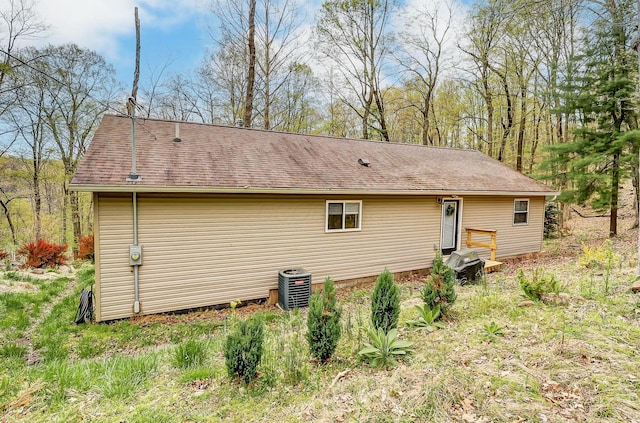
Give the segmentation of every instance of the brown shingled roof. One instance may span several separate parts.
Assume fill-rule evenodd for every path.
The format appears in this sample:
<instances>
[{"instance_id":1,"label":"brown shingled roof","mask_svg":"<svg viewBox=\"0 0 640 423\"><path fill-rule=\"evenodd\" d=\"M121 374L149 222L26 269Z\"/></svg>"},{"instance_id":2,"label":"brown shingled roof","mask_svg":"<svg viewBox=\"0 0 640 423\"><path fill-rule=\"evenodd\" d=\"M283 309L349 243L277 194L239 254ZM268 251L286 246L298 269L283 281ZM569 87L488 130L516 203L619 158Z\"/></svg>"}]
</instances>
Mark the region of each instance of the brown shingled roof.
<instances>
[{"instance_id":1,"label":"brown shingled roof","mask_svg":"<svg viewBox=\"0 0 640 423\"><path fill-rule=\"evenodd\" d=\"M477 151L294 134L235 127L179 122L179 135L182 142L175 143L177 122L136 118L137 173L143 178L141 182L126 182L131 170L131 118L124 116L105 115L72 182L72 189L84 191L261 192L299 192L431 194L444 193L471 194L504 194L513 193L535 195L554 194L552 189L521 174ZM358 164L358 159L368 159L369 167Z\"/></svg>"}]
</instances>

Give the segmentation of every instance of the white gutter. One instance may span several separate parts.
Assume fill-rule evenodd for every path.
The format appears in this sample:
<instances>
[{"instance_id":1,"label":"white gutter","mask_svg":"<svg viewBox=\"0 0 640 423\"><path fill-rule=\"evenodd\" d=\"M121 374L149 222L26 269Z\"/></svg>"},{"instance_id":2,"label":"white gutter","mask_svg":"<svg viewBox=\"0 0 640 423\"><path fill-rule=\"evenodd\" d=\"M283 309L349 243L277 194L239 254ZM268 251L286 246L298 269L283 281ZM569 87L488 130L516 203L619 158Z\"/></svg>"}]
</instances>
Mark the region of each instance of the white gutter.
<instances>
[{"instance_id":1,"label":"white gutter","mask_svg":"<svg viewBox=\"0 0 640 423\"><path fill-rule=\"evenodd\" d=\"M77 184L70 187L71 191L84 192L119 193L175 193L186 194L190 193L205 194L275 194L298 195L392 195L415 196L448 196L452 195L465 196L553 196L560 193L552 190L546 191L508 191L504 190L496 191L434 190L373 190L351 189L308 189L286 188L244 187L230 187L176 186L142 185L133 183L124 185L85 185Z\"/></svg>"}]
</instances>

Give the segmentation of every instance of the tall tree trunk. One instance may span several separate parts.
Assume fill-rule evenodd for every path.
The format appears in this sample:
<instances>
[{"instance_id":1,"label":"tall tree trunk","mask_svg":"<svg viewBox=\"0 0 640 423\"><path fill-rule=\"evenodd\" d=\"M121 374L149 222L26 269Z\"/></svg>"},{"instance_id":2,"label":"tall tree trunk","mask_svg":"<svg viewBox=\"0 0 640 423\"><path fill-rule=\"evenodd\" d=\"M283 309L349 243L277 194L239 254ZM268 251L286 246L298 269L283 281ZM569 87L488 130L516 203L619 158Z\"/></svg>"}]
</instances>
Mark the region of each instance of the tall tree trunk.
<instances>
[{"instance_id":1,"label":"tall tree trunk","mask_svg":"<svg viewBox=\"0 0 640 423\"><path fill-rule=\"evenodd\" d=\"M517 139L516 166L516 170L522 173L523 166L524 144L524 140L526 120L526 100L527 90L524 82L521 82L520 93L521 98L520 117L520 121L518 134Z\"/></svg>"},{"instance_id":2,"label":"tall tree trunk","mask_svg":"<svg viewBox=\"0 0 640 423\"><path fill-rule=\"evenodd\" d=\"M247 83L245 100L244 123L244 127L250 127L252 119L254 93L256 58L255 35L255 24L256 0L250 0L248 42L249 56L249 60L247 76Z\"/></svg>"},{"instance_id":3,"label":"tall tree trunk","mask_svg":"<svg viewBox=\"0 0 640 423\"><path fill-rule=\"evenodd\" d=\"M609 237L613 237L617 235L617 220L619 201L619 180L620 176L619 161L619 154L616 153L613 158L612 169L611 192L610 218Z\"/></svg>"},{"instance_id":4,"label":"tall tree trunk","mask_svg":"<svg viewBox=\"0 0 640 423\"><path fill-rule=\"evenodd\" d=\"M502 118L501 122L503 129L503 134L499 150L497 159L502 162L504 161L504 157L506 146L507 141L510 136L514 118L513 113L513 107L512 100L508 83L506 74L506 70L504 74L498 74L501 78L503 83L503 87L507 103L507 120L505 125L504 118Z\"/></svg>"},{"instance_id":5,"label":"tall tree trunk","mask_svg":"<svg viewBox=\"0 0 640 423\"><path fill-rule=\"evenodd\" d=\"M41 214L42 202L40 186L40 175L42 164L42 149L43 143L41 142L42 138L41 132L39 129L35 135L34 133L34 138L32 146L32 165L33 169L32 173L33 195L34 217L34 232L36 240L41 238Z\"/></svg>"},{"instance_id":6,"label":"tall tree trunk","mask_svg":"<svg viewBox=\"0 0 640 423\"><path fill-rule=\"evenodd\" d=\"M33 178L33 182L34 206L34 220L35 226L34 231L36 240L42 238L41 231L41 199L39 175L38 172L34 172Z\"/></svg>"},{"instance_id":7,"label":"tall tree trunk","mask_svg":"<svg viewBox=\"0 0 640 423\"><path fill-rule=\"evenodd\" d=\"M484 97L486 105L487 111L487 155L493 158L493 125L494 113L493 98L491 89L489 86L488 75L488 71L483 75L483 81ZM488 64L486 69L488 70Z\"/></svg>"},{"instance_id":8,"label":"tall tree trunk","mask_svg":"<svg viewBox=\"0 0 640 423\"><path fill-rule=\"evenodd\" d=\"M634 189L634 202L633 200L634 208L634 222L631 229L637 229L640 227L639 222L640 224L640 190L639 186L640 184L640 180L638 172L638 165L636 164L631 166L632 176L632 181ZM633 155L637 158L639 153L637 148L633 148Z\"/></svg>"},{"instance_id":9,"label":"tall tree trunk","mask_svg":"<svg viewBox=\"0 0 640 423\"><path fill-rule=\"evenodd\" d=\"M6 202L2 200L0 200L0 206L3 208L3 212L7 221L10 231L13 245L17 248L18 247L18 243L16 231L12 220L11 217L9 209L9 204L10 200Z\"/></svg>"},{"instance_id":10,"label":"tall tree trunk","mask_svg":"<svg viewBox=\"0 0 640 423\"><path fill-rule=\"evenodd\" d=\"M77 256L78 250L79 238L81 234L81 219L80 214L78 192L70 192L70 198L71 212L73 235L73 242L72 249L74 258Z\"/></svg>"},{"instance_id":11,"label":"tall tree trunk","mask_svg":"<svg viewBox=\"0 0 640 423\"><path fill-rule=\"evenodd\" d=\"M424 103L422 113L423 118L422 127L422 144L427 145L431 144L429 137L430 124L429 119L430 102L429 98L429 94L427 94L424 99Z\"/></svg>"},{"instance_id":12,"label":"tall tree trunk","mask_svg":"<svg viewBox=\"0 0 640 423\"><path fill-rule=\"evenodd\" d=\"M380 118L379 117L379 121L381 129L381 133L383 137L383 140L389 142L390 139L386 123L385 116L384 104L381 97L378 89L376 88L375 96L376 105L378 109Z\"/></svg>"},{"instance_id":13,"label":"tall tree trunk","mask_svg":"<svg viewBox=\"0 0 640 423\"><path fill-rule=\"evenodd\" d=\"M365 110L362 117L362 124L363 126L362 131L362 135L363 139L369 139L368 124L369 111L366 109Z\"/></svg>"},{"instance_id":14,"label":"tall tree trunk","mask_svg":"<svg viewBox=\"0 0 640 423\"><path fill-rule=\"evenodd\" d=\"M265 130L271 130L270 113L270 108L271 96L269 83L270 83L268 75L265 75L265 82L264 93L265 97L263 118L264 116L264 124L263 126Z\"/></svg>"},{"instance_id":15,"label":"tall tree trunk","mask_svg":"<svg viewBox=\"0 0 640 423\"><path fill-rule=\"evenodd\" d=\"M70 192L67 187L67 183L65 180L63 191L63 197L62 220L62 239L61 244L68 244L68 234L67 236L68 220L69 202Z\"/></svg>"},{"instance_id":16,"label":"tall tree trunk","mask_svg":"<svg viewBox=\"0 0 640 423\"><path fill-rule=\"evenodd\" d=\"M89 208L90 212L88 213L86 217L87 233L92 233L93 231L93 223L94 219L90 218L92 217L92 212L94 209L94 207L93 194L90 198L90 204Z\"/></svg>"},{"instance_id":17,"label":"tall tree trunk","mask_svg":"<svg viewBox=\"0 0 640 423\"><path fill-rule=\"evenodd\" d=\"M540 126L542 118L541 114L536 115L538 116L534 116L534 131L531 148L529 167L529 172L530 176L533 172L533 168L535 163L535 158L539 142L540 134Z\"/></svg>"},{"instance_id":18,"label":"tall tree trunk","mask_svg":"<svg viewBox=\"0 0 640 423\"><path fill-rule=\"evenodd\" d=\"M362 131L363 135L363 139L370 139L369 128L369 118L371 114L371 106L373 102L373 92L370 88L368 95L366 99L362 116L362 122L363 126Z\"/></svg>"}]
</instances>

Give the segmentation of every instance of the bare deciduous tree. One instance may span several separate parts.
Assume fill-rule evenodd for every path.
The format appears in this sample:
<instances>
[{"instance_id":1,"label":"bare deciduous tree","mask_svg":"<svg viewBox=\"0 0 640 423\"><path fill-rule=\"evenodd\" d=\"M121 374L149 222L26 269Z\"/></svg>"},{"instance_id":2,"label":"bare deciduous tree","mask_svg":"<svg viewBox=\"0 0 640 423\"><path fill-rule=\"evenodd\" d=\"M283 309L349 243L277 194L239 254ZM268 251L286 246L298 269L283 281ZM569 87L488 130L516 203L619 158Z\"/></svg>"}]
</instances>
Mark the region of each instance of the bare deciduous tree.
<instances>
[{"instance_id":1,"label":"bare deciduous tree","mask_svg":"<svg viewBox=\"0 0 640 423\"><path fill-rule=\"evenodd\" d=\"M67 210L70 210L73 234L73 246L75 251L81 231L81 219L77 192L68 191L69 184L76 170L78 162L83 155L102 116L114 102L118 93L118 85L114 78L114 69L106 63L102 57L93 51L84 50L75 45L68 44L60 46L49 46L42 51L42 57L34 64L40 72L52 76L44 79L45 100L42 110L58 156L62 162L64 169L64 209L62 222L63 240L66 244Z\"/></svg>"},{"instance_id":2,"label":"bare deciduous tree","mask_svg":"<svg viewBox=\"0 0 640 423\"><path fill-rule=\"evenodd\" d=\"M371 138L371 131L377 133L379 137L386 141L390 140L385 117L385 104L382 89L383 72L389 57L389 23L396 4L391 0L330 0L324 2L315 27L317 39L318 51L323 55L322 60L332 62L340 73L346 92L339 93L342 100L360 117L362 126L362 137L366 139ZM357 102L350 101L350 97L357 99Z\"/></svg>"},{"instance_id":3,"label":"bare deciduous tree","mask_svg":"<svg viewBox=\"0 0 640 423\"><path fill-rule=\"evenodd\" d=\"M453 4L449 3L443 6L436 4L431 7L425 4L418 10L406 11L406 29L401 32L402 41L400 51L395 55L398 62L408 77L409 82L405 87L415 89L420 95L420 103L410 105L419 111L421 119L421 138L424 145L433 145L434 141L431 131L433 116L433 100L442 72L447 72L452 64L452 57L446 53L452 50L446 48L451 42L451 34L453 14Z\"/></svg>"}]
</instances>

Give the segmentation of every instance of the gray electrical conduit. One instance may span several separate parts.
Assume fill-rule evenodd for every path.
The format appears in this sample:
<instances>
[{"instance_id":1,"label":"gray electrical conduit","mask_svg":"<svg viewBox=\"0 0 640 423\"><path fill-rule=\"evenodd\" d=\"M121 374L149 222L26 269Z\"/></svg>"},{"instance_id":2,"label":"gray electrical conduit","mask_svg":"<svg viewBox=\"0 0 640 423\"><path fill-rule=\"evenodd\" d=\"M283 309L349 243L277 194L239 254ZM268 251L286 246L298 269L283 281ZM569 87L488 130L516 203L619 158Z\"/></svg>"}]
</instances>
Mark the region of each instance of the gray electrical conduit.
<instances>
[{"instance_id":1,"label":"gray electrical conduit","mask_svg":"<svg viewBox=\"0 0 640 423\"><path fill-rule=\"evenodd\" d=\"M133 265L134 277L134 313L140 313L139 292L139 265ZM137 193L133 191L132 195L133 209L133 238L134 246L138 246L138 227L137 204Z\"/></svg>"}]
</instances>

